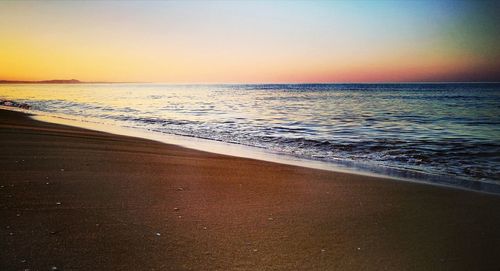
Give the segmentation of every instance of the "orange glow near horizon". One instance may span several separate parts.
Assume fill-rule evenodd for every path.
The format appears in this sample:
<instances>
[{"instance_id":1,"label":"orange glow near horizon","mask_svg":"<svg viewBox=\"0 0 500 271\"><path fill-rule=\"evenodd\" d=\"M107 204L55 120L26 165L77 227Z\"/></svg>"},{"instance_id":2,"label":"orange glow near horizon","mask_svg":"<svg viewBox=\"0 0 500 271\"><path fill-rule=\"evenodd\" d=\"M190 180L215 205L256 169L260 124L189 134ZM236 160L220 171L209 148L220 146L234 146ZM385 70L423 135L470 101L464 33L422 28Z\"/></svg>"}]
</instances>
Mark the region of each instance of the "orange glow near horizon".
<instances>
[{"instance_id":1,"label":"orange glow near horizon","mask_svg":"<svg viewBox=\"0 0 500 271\"><path fill-rule=\"evenodd\" d=\"M466 2L445 1L438 4L423 1L419 3L408 2L395 6L393 2L253 2L129 2L125 3L113 2L90 3L80 2L0 2L0 80L19 80L77 79L83 81L129 81L183 83L294 82L366 82L417 81L498 81L500 70L497 30L485 12L492 9L471 5Z\"/></svg>"}]
</instances>

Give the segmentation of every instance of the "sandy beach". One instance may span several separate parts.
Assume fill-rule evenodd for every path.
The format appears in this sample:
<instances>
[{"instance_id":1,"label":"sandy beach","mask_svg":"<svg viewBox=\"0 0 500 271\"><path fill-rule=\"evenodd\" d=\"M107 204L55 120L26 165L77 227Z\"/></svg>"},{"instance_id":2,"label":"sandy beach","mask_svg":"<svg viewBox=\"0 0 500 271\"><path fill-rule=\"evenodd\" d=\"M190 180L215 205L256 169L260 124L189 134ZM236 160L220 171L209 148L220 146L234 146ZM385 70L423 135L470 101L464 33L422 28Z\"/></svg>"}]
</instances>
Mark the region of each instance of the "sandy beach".
<instances>
[{"instance_id":1,"label":"sandy beach","mask_svg":"<svg viewBox=\"0 0 500 271\"><path fill-rule=\"evenodd\" d=\"M386 179L324 171L207 153L157 142L35 121L21 113L0 110L1 165L0 178L0 270L163 270L500 270L500 196Z\"/></svg>"}]
</instances>

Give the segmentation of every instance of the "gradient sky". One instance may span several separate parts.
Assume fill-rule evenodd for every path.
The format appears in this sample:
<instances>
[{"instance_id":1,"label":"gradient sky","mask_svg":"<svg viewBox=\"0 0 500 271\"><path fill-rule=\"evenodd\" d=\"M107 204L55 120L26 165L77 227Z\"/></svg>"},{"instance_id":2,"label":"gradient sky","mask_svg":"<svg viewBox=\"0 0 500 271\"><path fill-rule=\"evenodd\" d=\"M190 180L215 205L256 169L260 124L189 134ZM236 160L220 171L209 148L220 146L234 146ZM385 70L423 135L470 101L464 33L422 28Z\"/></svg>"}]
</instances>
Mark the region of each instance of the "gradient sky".
<instances>
[{"instance_id":1,"label":"gradient sky","mask_svg":"<svg viewBox=\"0 0 500 271\"><path fill-rule=\"evenodd\" d=\"M19 80L67 79L74 78L86 81L137 81L183 83L240 82L371 82L434 81L500 81L500 5L494 1L306 1L238 1L100 2L55 1L37 2L1 1L0 6L0 79Z\"/></svg>"}]
</instances>

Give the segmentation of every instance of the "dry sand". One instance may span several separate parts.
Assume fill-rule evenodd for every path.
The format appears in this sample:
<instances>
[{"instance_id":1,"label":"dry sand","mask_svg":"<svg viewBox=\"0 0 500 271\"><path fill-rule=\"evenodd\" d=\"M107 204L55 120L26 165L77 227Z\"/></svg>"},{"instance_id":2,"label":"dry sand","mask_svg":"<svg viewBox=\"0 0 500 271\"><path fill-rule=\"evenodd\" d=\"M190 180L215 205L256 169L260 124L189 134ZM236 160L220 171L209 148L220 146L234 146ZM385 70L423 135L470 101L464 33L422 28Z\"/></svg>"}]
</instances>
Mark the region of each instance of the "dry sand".
<instances>
[{"instance_id":1,"label":"dry sand","mask_svg":"<svg viewBox=\"0 0 500 271\"><path fill-rule=\"evenodd\" d=\"M0 117L0 270L49 270L54 267L60 270L500 270L500 196L490 195L419 184L317 170L207 153L141 139L121 136L35 121L20 113L0 110Z\"/></svg>"}]
</instances>

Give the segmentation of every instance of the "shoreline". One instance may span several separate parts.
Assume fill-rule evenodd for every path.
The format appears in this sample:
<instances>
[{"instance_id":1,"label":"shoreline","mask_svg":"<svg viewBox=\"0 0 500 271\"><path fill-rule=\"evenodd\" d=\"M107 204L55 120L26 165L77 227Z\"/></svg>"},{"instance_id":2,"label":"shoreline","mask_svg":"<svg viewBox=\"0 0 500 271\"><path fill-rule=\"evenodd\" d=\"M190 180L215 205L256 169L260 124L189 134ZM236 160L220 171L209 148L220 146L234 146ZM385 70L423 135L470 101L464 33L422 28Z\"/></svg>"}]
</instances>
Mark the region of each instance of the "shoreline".
<instances>
[{"instance_id":1,"label":"shoreline","mask_svg":"<svg viewBox=\"0 0 500 271\"><path fill-rule=\"evenodd\" d=\"M319 170L209 153L143 139L116 135L32 120L22 113L0 110L0 138L4 147L0 157L2 168L0 182L0 269L5 270L44 270L55 267L59 270L348 270L494 270L499 269L500 241L500 197L491 195L441 187L345 173Z\"/></svg>"},{"instance_id":2,"label":"shoreline","mask_svg":"<svg viewBox=\"0 0 500 271\"><path fill-rule=\"evenodd\" d=\"M407 181L423 182L500 194L500 184L496 168L496 161L490 159L500 146L493 140L498 136L494 124L496 120L491 114L488 122L474 121L471 116L494 110L494 98L498 90L496 86L455 86L446 84L439 86L416 85L412 86L370 86L348 85L338 87L328 86L279 85L259 87L254 85L216 86L188 86L145 84L122 84L118 86L49 86L4 88L6 97L32 104L43 115L50 115L82 121L89 120L107 125L123 126L165 134L175 134L189 138L205 138L215 143L231 142L240 146L249 146L283 156L305 159L310 161L334 164L337 168L350 169L362 174L371 173ZM274 120L273 108L280 108L274 93L282 93L286 101L294 101L311 90L311 98L298 104L297 112L286 112L291 108L285 107L279 109L283 115ZM363 93L369 93L373 99L359 100L370 113L352 115L353 119L339 117L342 112L349 112ZM450 109L447 104L454 102L458 108L477 100L486 107L471 115L466 108L451 112L439 110L438 106ZM399 116L399 100L390 99L386 101L389 107L382 106L386 97L401 97L401 105L413 113ZM348 100L331 109L327 104L335 104L337 94ZM255 97L263 111L259 114L250 105ZM437 103L428 104L424 101L433 96L440 97ZM438 115L428 115L421 109L437 110ZM444 98L449 91L456 93L449 102ZM463 104L458 99L462 97L476 97ZM462 115L461 119L448 119L447 115ZM319 103L323 106L314 113L312 109ZM202 98L207 95L213 95L214 100ZM227 106L221 98L232 102ZM86 93L79 99L79 93ZM470 104L470 109L477 108Z\"/></svg>"},{"instance_id":3,"label":"shoreline","mask_svg":"<svg viewBox=\"0 0 500 271\"><path fill-rule=\"evenodd\" d=\"M481 180L470 180L453 176L435 175L423 172L378 165L348 160L328 161L309 159L282 153L277 153L256 147L201 138L172 134L167 134L159 132L112 124L107 124L96 121L72 119L68 116L61 116L51 115L44 112L30 112L0 106L3 109L30 114L32 119L50 123L64 125L123 136L128 136L151 140L167 144L171 144L199 151L232 156L301 167L360 175L369 177L386 178L394 180L462 190L496 195L500 195L500 184Z\"/></svg>"}]
</instances>

